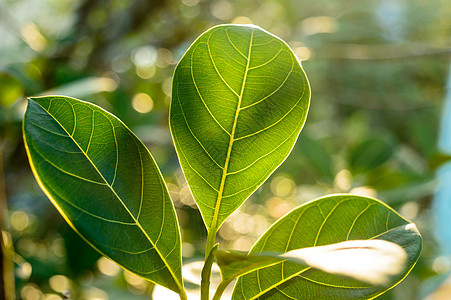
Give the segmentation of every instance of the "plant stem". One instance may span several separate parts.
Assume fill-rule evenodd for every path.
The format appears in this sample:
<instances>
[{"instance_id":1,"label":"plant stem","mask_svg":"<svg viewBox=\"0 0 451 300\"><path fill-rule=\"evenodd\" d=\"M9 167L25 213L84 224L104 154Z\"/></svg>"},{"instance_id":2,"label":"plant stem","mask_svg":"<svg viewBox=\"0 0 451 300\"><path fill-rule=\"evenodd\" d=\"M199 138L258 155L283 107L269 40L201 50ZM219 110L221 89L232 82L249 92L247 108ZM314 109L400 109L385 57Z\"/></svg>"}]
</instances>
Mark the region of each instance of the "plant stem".
<instances>
[{"instance_id":1,"label":"plant stem","mask_svg":"<svg viewBox=\"0 0 451 300\"><path fill-rule=\"evenodd\" d=\"M213 300L220 300L223 293L228 285L230 284L231 280L226 280L228 281L221 281L221 282L217 288L215 293L212 299Z\"/></svg>"},{"instance_id":2,"label":"plant stem","mask_svg":"<svg viewBox=\"0 0 451 300\"><path fill-rule=\"evenodd\" d=\"M210 231L207 236L207 241L205 255L205 261L206 261L211 251L215 245L215 240L217 231Z\"/></svg>"},{"instance_id":3,"label":"plant stem","mask_svg":"<svg viewBox=\"0 0 451 300\"><path fill-rule=\"evenodd\" d=\"M188 300L187 296L184 290L183 293L179 294L181 300Z\"/></svg>"},{"instance_id":4,"label":"plant stem","mask_svg":"<svg viewBox=\"0 0 451 300\"><path fill-rule=\"evenodd\" d=\"M214 255L218 247L218 244L213 244L215 243L216 231L209 231L207 238L207 242L205 256L204 266L202 270L201 279L201 300L209 300L210 279L211 275L211 271L212 265L214 261Z\"/></svg>"}]
</instances>

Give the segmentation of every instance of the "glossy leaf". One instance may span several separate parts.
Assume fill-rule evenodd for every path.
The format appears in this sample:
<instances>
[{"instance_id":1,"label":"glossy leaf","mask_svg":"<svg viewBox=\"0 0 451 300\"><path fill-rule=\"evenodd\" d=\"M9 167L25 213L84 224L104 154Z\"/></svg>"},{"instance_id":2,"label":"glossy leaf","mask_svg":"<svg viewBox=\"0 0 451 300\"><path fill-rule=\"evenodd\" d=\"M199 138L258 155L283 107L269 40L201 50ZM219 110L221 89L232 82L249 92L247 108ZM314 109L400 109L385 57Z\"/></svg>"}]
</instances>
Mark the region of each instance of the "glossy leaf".
<instances>
[{"instance_id":1,"label":"glossy leaf","mask_svg":"<svg viewBox=\"0 0 451 300\"><path fill-rule=\"evenodd\" d=\"M119 119L100 108L92 104L68 97L51 96L29 99L24 121L24 138L30 163L35 176L40 186L69 224L90 244L100 252L135 274L162 285L184 295L184 290L182 285L180 235L174 208L161 174L154 160L144 145Z\"/></svg>"},{"instance_id":2,"label":"glossy leaf","mask_svg":"<svg viewBox=\"0 0 451 300\"><path fill-rule=\"evenodd\" d=\"M278 38L256 26L223 25L212 28L200 36L190 47L177 66L173 79L173 96L170 115L170 126L181 165L191 190L208 229L215 232L229 215L239 207L268 177L283 161L290 152L304 124L309 106L310 90L306 76L297 59L288 46Z\"/></svg>"},{"instance_id":3,"label":"glossy leaf","mask_svg":"<svg viewBox=\"0 0 451 300\"><path fill-rule=\"evenodd\" d=\"M374 285L344 276L334 275L311 267L307 265L303 266L289 262L282 262L247 274L239 278L235 287L232 299L363 299L369 299L381 294L398 283L408 274L415 264L421 252L422 239L414 225L402 217L385 204L375 199L352 195L332 195L310 202L295 209L279 220L260 238L251 250L249 254L257 254L267 252L284 252L309 247L328 245L350 240L358 240L381 239L397 244L403 248L407 255L407 262L402 273L393 278L389 286Z\"/></svg>"}]
</instances>

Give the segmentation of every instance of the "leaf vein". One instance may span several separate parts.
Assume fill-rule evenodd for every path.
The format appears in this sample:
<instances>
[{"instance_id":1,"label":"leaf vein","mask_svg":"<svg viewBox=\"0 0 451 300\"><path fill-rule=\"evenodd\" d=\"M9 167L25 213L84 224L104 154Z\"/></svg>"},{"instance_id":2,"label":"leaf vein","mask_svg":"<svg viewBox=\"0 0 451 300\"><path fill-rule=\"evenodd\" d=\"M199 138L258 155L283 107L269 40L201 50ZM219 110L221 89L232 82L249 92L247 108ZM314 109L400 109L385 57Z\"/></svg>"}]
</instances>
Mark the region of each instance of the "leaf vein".
<instances>
[{"instance_id":1,"label":"leaf vein","mask_svg":"<svg viewBox=\"0 0 451 300\"><path fill-rule=\"evenodd\" d=\"M316 246L318 241L318 239L325 224L329 218L338 206L347 201L350 201L348 200L343 200L341 201L340 201L336 204L335 205L324 219L317 233L313 247L314 246Z\"/></svg>"},{"instance_id":2,"label":"leaf vein","mask_svg":"<svg viewBox=\"0 0 451 300\"><path fill-rule=\"evenodd\" d=\"M262 102L270 97L280 90L285 84L292 73L293 73L294 65L293 59L291 59L291 68L284 80L279 86L279 87L269 94L263 98L253 103L241 108L241 110L243 110L251 107ZM303 94L305 92L305 88L304 90Z\"/></svg>"},{"instance_id":3,"label":"leaf vein","mask_svg":"<svg viewBox=\"0 0 451 300\"><path fill-rule=\"evenodd\" d=\"M96 111L92 110L92 121L91 132L87 147L86 152L87 154L89 151L89 150L91 143L93 135L95 123L95 115L94 117L95 112Z\"/></svg>"},{"instance_id":4,"label":"leaf vein","mask_svg":"<svg viewBox=\"0 0 451 300\"><path fill-rule=\"evenodd\" d=\"M294 131L289 135L289 136L276 147L274 149L262 156L253 161L252 163L243 168L236 171L230 172L229 171L228 175L236 174L246 170L262 159L270 155L276 151L287 141L294 135L298 132Z\"/></svg>"},{"instance_id":5,"label":"leaf vein","mask_svg":"<svg viewBox=\"0 0 451 300\"><path fill-rule=\"evenodd\" d=\"M353 228L354 228L355 224L360 216L373 205L375 204L368 204L367 207L358 214L353 221L353 223L351 225L350 229L348 231L347 235L346 240L349 240L349 237Z\"/></svg>"},{"instance_id":6,"label":"leaf vein","mask_svg":"<svg viewBox=\"0 0 451 300\"><path fill-rule=\"evenodd\" d=\"M198 94L203 104L207 110L210 115L213 119L223 131L225 131L230 137L230 134L221 124L216 118L211 111L205 102L200 92L195 79L192 66L192 57L195 51L194 50L190 60L191 65L190 70L193 83Z\"/></svg>"},{"instance_id":7,"label":"leaf vein","mask_svg":"<svg viewBox=\"0 0 451 300\"><path fill-rule=\"evenodd\" d=\"M44 161L52 166L56 169L63 173L75 178L88 182L100 185L107 185L104 183L92 180L89 179L75 174L65 170L55 164L51 161L46 158L37 148L38 147L34 147L38 155L41 156Z\"/></svg>"},{"instance_id":8,"label":"leaf vein","mask_svg":"<svg viewBox=\"0 0 451 300\"><path fill-rule=\"evenodd\" d=\"M194 133L191 128L188 122L184 111L178 96L178 92L176 97L175 97L177 100L182 113L183 117L188 129L191 134L195 139L204 151L208 156L219 168L223 169L224 167L219 164L210 154L201 142Z\"/></svg>"},{"instance_id":9,"label":"leaf vein","mask_svg":"<svg viewBox=\"0 0 451 300\"><path fill-rule=\"evenodd\" d=\"M209 57L215 70L217 74L223 82L230 90L231 91L235 94L235 96L239 97L238 93L231 87L223 77L217 68L217 67L213 59L210 47L210 41L211 35L210 35L206 44L208 49Z\"/></svg>"},{"instance_id":10,"label":"leaf vein","mask_svg":"<svg viewBox=\"0 0 451 300\"><path fill-rule=\"evenodd\" d=\"M137 143L135 139L133 139L135 144L136 145L140 160L141 176L141 191L140 200L140 204L138 212L136 219L139 220L141 214L143 202L144 194L144 170L141 152Z\"/></svg>"},{"instance_id":11,"label":"leaf vein","mask_svg":"<svg viewBox=\"0 0 451 300\"><path fill-rule=\"evenodd\" d=\"M114 174L112 181L110 185L113 186L115 182L117 174L118 165L119 161L119 151L117 138L115 128L113 124L108 115L106 115L106 116L109 121L111 125L114 139L115 145L116 154L116 158Z\"/></svg>"},{"instance_id":12,"label":"leaf vein","mask_svg":"<svg viewBox=\"0 0 451 300\"><path fill-rule=\"evenodd\" d=\"M306 267L306 268L286 278L285 279L284 281L276 283L272 285L271 286L250 298L249 300L253 300L256 299L272 289L293 278L311 269L311 267Z\"/></svg>"},{"instance_id":13,"label":"leaf vein","mask_svg":"<svg viewBox=\"0 0 451 300\"><path fill-rule=\"evenodd\" d=\"M303 108L297 105L299 104L299 103L302 99L305 92L305 88L303 92L303 93L294 106L283 116L278 120L272 124L262 129L247 135L234 139L235 141L247 138L253 136L269 129L273 127L279 123L284 119L297 107L298 107L303 110Z\"/></svg>"},{"instance_id":14,"label":"leaf vein","mask_svg":"<svg viewBox=\"0 0 451 300\"><path fill-rule=\"evenodd\" d=\"M249 68L249 70L254 70L262 67L268 64L273 61L273 60L277 58L277 57L282 51L287 52L286 50L282 49L282 46L275 55L270 59L264 63L261 64L253 67Z\"/></svg>"},{"instance_id":15,"label":"leaf vein","mask_svg":"<svg viewBox=\"0 0 451 300\"><path fill-rule=\"evenodd\" d=\"M228 33L228 29L225 29L225 32L228 40L232 47L243 57L247 60L248 59L235 45L231 40L229 35Z\"/></svg>"},{"instance_id":16,"label":"leaf vein","mask_svg":"<svg viewBox=\"0 0 451 300\"><path fill-rule=\"evenodd\" d=\"M321 285L337 288L350 289L366 289L371 288L368 286L364 287L360 287L344 286L335 285L322 282L314 280L310 278L303 276L299 275L298 277L299 277L308 281Z\"/></svg>"}]
</instances>

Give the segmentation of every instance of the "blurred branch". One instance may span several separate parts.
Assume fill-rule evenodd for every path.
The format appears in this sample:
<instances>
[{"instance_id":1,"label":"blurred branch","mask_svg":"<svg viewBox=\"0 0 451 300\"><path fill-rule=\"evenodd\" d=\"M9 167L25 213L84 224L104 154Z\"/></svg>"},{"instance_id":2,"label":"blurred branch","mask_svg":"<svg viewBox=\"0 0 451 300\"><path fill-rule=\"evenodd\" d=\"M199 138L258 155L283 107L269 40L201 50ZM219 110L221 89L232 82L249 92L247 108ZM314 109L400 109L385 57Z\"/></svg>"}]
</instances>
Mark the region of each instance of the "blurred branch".
<instances>
[{"instance_id":1,"label":"blurred branch","mask_svg":"<svg viewBox=\"0 0 451 300\"><path fill-rule=\"evenodd\" d=\"M15 299L14 274L13 254L11 237L8 231L6 230L7 226L7 212L6 190L4 178L3 161L3 150L2 138L0 135L0 244L0 299L6 299L11 300Z\"/></svg>"},{"instance_id":2,"label":"blurred branch","mask_svg":"<svg viewBox=\"0 0 451 300\"><path fill-rule=\"evenodd\" d=\"M354 95L354 97L335 97L329 101L342 105L373 111L400 111L398 112L415 111L429 109L439 106L441 104L431 104L420 102L415 102L409 101L406 97L396 93L387 93L383 96L378 96L375 91L368 91L355 89L347 87L344 89L337 85L337 90L341 90L342 94L345 91Z\"/></svg>"},{"instance_id":3,"label":"blurred branch","mask_svg":"<svg viewBox=\"0 0 451 300\"><path fill-rule=\"evenodd\" d=\"M70 33L73 37L70 42L56 52L54 57L65 59L69 58L75 50L77 43L84 37L90 37L93 44L93 48L88 61L88 65L96 67L100 67L107 62L104 55L107 48L113 44L118 42L125 35L135 32L141 28L147 21L152 19L152 15L160 8L164 7L167 1L163 0L133 0L126 10L116 14L107 13L107 18L100 29L91 27L87 20L94 10L99 9L107 9L104 1L94 0L85 0L80 6L77 12L77 20L74 26L74 32Z\"/></svg>"},{"instance_id":4,"label":"blurred branch","mask_svg":"<svg viewBox=\"0 0 451 300\"><path fill-rule=\"evenodd\" d=\"M41 92L38 96L45 95L70 95L73 97L81 98L102 92L111 92L115 90L118 84L112 79L108 77L86 77L81 79L73 81L64 85L60 86Z\"/></svg>"},{"instance_id":5,"label":"blurred branch","mask_svg":"<svg viewBox=\"0 0 451 300\"><path fill-rule=\"evenodd\" d=\"M444 55L451 55L451 39L442 39L444 40L421 42L409 42L401 44L376 44L372 45L348 44L332 44L322 45L318 47L312 47L316 58L322 59L339 60L395 60L418 57Z\"/></svg>"},{"instance_id":6,"label":"blurred branch","mask_svg":"<svg viewBox=\"0 0 451 300\"><path fill-rule=\"evenodd\" d=\"M107 48L113 43L117 42L117 40L129 33L138 30L147 20L152 19L151 15L159 8L165 5L167 1L155 0L152 1L148 0L135 0L127 9L119 15L110 15L104 26L94 34L95 45L88 62L89 65L93 65L98 64L102 57L106 48Z\"/></svg>"}]
</instances>

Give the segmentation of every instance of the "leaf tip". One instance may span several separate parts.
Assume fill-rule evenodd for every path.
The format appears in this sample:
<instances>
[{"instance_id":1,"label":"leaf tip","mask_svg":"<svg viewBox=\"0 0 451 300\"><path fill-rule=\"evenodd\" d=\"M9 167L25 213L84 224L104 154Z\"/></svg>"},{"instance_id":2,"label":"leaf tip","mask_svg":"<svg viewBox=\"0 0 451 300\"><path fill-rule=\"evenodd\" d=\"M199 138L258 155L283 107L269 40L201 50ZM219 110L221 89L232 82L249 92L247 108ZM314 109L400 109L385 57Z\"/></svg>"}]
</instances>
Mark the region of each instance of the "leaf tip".
<instances>
[{"instance_id":1,"label":"leaf tip","mask_svg":"<svg viewBox=\"0 0 451 300\"><path fill-rule=\"evenodd\" d=\"M406 225L404 229L406 230L404 231L409 231L415 234L420 236L421 235L417 227L414 223L410 223Z\"/></svg>"}]
</instances>

